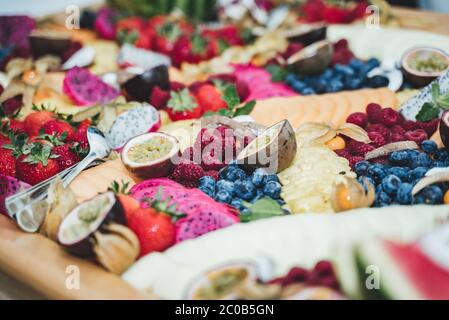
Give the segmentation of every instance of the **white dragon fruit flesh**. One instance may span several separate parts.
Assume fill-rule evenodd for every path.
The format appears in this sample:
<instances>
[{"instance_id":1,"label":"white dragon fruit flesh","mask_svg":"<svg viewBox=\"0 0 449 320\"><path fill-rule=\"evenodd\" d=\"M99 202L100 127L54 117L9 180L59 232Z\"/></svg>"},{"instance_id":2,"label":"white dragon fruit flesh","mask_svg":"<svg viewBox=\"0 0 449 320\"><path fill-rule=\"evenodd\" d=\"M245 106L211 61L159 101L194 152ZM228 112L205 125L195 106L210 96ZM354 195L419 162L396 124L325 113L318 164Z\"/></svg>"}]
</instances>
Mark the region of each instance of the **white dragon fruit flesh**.
<instances>
[{"instance_id":1,"label":"white dragon fruit flesh","mask_svg":"<svg viewBox=\"0 0 449 320\"><path fill-rule=\"evenodd\" d=\"M5 199L10 196L27 189L31 187L30 185L15 178L6 175L0 174L0 214L8 215L5 205Z\"/></svg>"}]
</instances>

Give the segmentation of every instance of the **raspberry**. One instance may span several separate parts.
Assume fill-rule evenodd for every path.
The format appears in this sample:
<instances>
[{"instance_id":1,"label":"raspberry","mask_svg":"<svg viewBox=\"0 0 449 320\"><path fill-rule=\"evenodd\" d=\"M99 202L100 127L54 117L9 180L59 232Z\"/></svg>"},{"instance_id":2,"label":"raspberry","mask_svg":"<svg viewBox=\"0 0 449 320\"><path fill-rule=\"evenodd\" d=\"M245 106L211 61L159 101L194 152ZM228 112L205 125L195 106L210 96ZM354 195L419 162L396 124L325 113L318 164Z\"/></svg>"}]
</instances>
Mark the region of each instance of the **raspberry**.
<instances>
[{"instance_id":1,"label":"raspberry","mask_svg":"<svg viewBox=\"0 0 449 320\"><path fill-rule=\"evenodd\" d=\"M419 122L419 124L420 128L424 129L428 135L428 137L429 137L433 136L438 129L440 121L438 118L427 122Z\"/></svg>"},{"instance_id":2,"label":"raspberry","mask_svg":"<svg viewBox=\"0 0 449 320\"><path fill-rule=\"evenodd\" d=\"M384 146L387 142L387 141L384 136L381 133L374 131L370 132L369 132L368 136L372 142L372 146L373 145L377 148Z\"/></svg>"},{"instance_id":3,"label":"raspberry","mask_svg":"<svg viewBox=\"0 0 449 320\"><path fill-rule=\"evenodd\" d=\"M380 117L382 109L382 108L379 104L373 103L371 103L367 105L366 111L367 115L370 122L373 123L380 123Z\"/></svg>"},{"instance_id":4,"label":"raspberry","mask_svg":"<svg viewBox=\"0 0 449 320\"><path fill-rule=\"evenodd\" d=\"M360 142L354 140L350 142L348 147L352 154L352 155L357 156L363 156L363 157L369 152L374 150L375 148L374 146Z\"/></svg>"},{"instance_id":5,"label":"raspberry","mask_svg":"<svg viewBox=\"0 0 449 320\"><path fill-rule=\"evenodd\" d=\"M381 123L388 127L391 127L399 123L400 122L399 115L397 111L391 108L386 108L381 111Z\"/></svg>"},{"instance_id":6,"label":"raspberry","mask_svg":"<svg viewBox=\"0 0 449 320\"><path fill-rule=\"evenodd\" d=\"M350 152L346 149L341 149L339 150L335 150L335 153L340 157L342 157L348 159L352 156Z\"/></svg>"},{"instance_id":7,"label":"raspberry","mask_svg":"<svg viewBox=\"0 0 449 320\"><path fill-rule=\"evenodd\" d=\"M219 172L214 170L210 170L212 171L207 171L205 174L205 176L209 176L213 178L216 181L220 180L219 179Z\"/></svg>"},{"instance_id":8,"label":"raspberry","mask_svg":"<svg viewBox=\"0 0 449 320\"><path fill-rule=\"evenodd\" d=\"M198 188L199 186L199 182L197 181L193 181L181 180L180 183L185 187L189 189L191 189Z\"/></svg>"},{"instance_id":9,"label":"raspberry","mask_svg":"<svg viewBox=\"0 0 449 320\"><path fill-rule=\"evenodd\" d=\"M354 168L355 165L359 162L364 161L364 157L357 156L353 156L348 159L349 161L350 167L353 168Z\"/></svg>"},{"instance_id":10,"label":"raspberry","mask_svg":"<svg viewBox=\"0 0 449 320\"><path fill-rule=\"evenodd\" d=\"M194 148L192 147L188 147L190 148L185 149L183 153L182 154L181 158L184 160L189 161L193 161L194 157Z\"/></svg>"},{"instance_id":11,"label":"raspberry","mask_svg":"<svg viewBox=\"0 0 449 320\"><path fill-rule=\"evenodd\" d=\"M406 131L402 126L398 125L394 125L390 130L392 135L397 134L404 135Z\"/></svg>"},{"instance_id":12,"label":"raspberry","mask_svg":"<svg viewBox=\"0 0 449 320\"><path fill-rule=\"evenodd\" d=\"M398 133L394 133L391 135L390 142L394 143L395 142L399 142L404 141L406 140L404 136L405 133L404 131L404 134Z\"/></svg>"},{"instance_id":13,"label":"raspberry","mask_svg":"<svg viewBox=\"0 0 449 320\"><path fill-rule=\"evenodd\" d=\"M205 153L202 157L202 166L206 171L210 171L212 170L217 171L226 166L223 162L216 158L213 154L209 154Z\"/></svg>"},{"instance_id":14,"label":"raspberry","mask_svg":"<svg viewBox=\"0 0 449 320\"><path fill-rule=\"evenodd\" d=\"M382 124L372 124L368 126L366 130L368 133L371 132L375 132L379 133L387 140L389 139L390 133L389 129Z\"/></svg>"},{"instance_id":15,"label":"raspberry","mask_svg":"<svg viewBox=\"0 0 449 320\"><path fill-rule=\"evenodd\" d=\"M389 157L387 156L383 156L381 157L380 157L370 160L372 164L377 164L388 165L389 163Z\"/></svg>"},{"instance_id":16,"label":"raspberry","mask_svg":"<svg viewBox=\"0 0 449 320\"><path fill-rule=\"evenodd\" d=\"M407 120L402 123L402 128L406 131L412 131L417 129L421 129L421 127L418 122L410 121L411 120Z\"/></svg>"},{"instance_id":17,"label":"raspberry","mask_svg":"<svg viewBox=\"0 0 449 320\"><path fill-rule=\"evenodd\" d=\"M418 130L411 131L407 131L404 136L406 140L413 141L417 143L417 144L421 144L424 141L428 139L428 136L425 130L421 129L416 129Z\"/></svg>"},{"instance_id":18,"label":"raspberry","mask_svg":"<svg viewBox=\"0 0 449 320\"><path fill-rule=\"evenodd\" d=\"M357 112L357 113L350 114L346 120L347 123L351 123L361 127L364 128L368 125L368 118L366 114L365 113Z\"/></svg>"},{"instance_id":19,"label":"raspberry","mask_svg":"<svg viewBox=\"0 0 449 320\"><path fill-rule=\"evenodd\" d=\"M198 180L205 175L205 172L201 166L193 163L181 163L177 165L176 166L173 172L173 178L177 181L187 181L194 182Z\"/></svg>"}]
</instances>

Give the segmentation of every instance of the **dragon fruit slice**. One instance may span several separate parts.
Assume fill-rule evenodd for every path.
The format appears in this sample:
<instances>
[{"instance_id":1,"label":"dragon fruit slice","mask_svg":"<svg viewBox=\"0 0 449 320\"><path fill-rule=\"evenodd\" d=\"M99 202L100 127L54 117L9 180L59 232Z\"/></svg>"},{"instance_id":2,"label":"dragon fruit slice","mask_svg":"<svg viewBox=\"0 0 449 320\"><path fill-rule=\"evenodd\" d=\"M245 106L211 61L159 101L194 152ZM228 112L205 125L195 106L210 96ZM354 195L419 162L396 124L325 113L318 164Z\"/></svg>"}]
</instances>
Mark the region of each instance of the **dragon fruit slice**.
<instances>
[{"instance_id":1,"label":"dragon fruit slice","mask_svg":"<svg viewBox=\"0 0 449 320\"><path fill-rule=\"evenodd\" d=\"M109 40L114 40L116 37L116 24L117 12L109 8L103 8L98 11L96 19L94 25L95 30L97 31L101 38Z\"/></svg>"},{"instance_id":2,"label":"dragon fruit slice","mask_svg":"<svg viewBox=\"0 0 449 320\"><path fill-rule=\"evenodd\" d=\"M5 205L5 199L8 197L31 187L30 185L19 180L13 177L1 174L0 177L0 214L7 215L7 213Z\"/></svg>"},{"instance_id":3,"label":"dragon fruit slice","mask_svg":"<svg viewBox=\"0 0 449 320\"><path fill-rule=\"evenodd\" d=\"M184 188L182 185L170 179L164 178L158 178L156 179L150 179L135 185L130 191L131 194L134 195L138 193L140 191L153 187L167 187L180 188Z\"/></svg>"},{"instance_id":4,"label":"dragon fruit slice","mask_svg":"<svg viewBox=\"0 0 449 320\"><path fill-rule=\"evenodd\" d=\"M120 150L131 139L135 137L146 133L158 131L161 125L160 113L152 106L148 104L142 104L141 106L134 108L119 115L115 121L106 137L111 147L116 150Z\"/></svg>"},{"instance_id":5,"label":"dragon fruit slice","mask_svg":"<svg viewBox=\"0 0 449 320\"><path fill-rule=\"evenodd\" d=\"M119 96L119 92L105 83L99 78L91 73L86 69L78 67L74 67L67 72L63 84L63 92L67 95L78 105L83 106L89 106L97 104L104 104L109 102Z\"/></svg>"}]
</instances>

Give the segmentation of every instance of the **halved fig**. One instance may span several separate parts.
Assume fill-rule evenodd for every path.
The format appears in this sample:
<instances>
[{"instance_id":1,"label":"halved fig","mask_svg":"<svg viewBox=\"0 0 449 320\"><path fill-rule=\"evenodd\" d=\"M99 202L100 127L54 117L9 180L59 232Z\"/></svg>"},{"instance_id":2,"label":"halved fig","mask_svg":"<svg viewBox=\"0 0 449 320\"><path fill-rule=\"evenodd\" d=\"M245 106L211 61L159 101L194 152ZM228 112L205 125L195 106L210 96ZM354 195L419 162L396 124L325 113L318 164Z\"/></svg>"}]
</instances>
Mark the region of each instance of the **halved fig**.
<instances>
[{"instance_id":1,"label":"halved fig","mask_svg":"<svg viewBox=\"0 0 449 320\"><path fill-rule=\"evenodd\" d=\"M79 205L74 209L65 217L60 226L57 239L60 244L67 248L68 251L75 255L83 257L92 257L95 255L94 250L95 243L94 234L100 230L105 230L108 225L112 223L126 225L126 220L123 207L113 192L106 192Z\"/></svg>"},{"instance_id":2,"label":"halved fig","mask_svg":"<svg viewBox=\"0 0 449 320\"><path fill-rule=\"evenodd\" d=\"M401 67L405 77L410 83L419 88L424 87L437 78L442 75L445 71L449 69L449 57L447 53L439 49L430 47L421 47L412 49L405 53L401 62Z\"/></svg>"},{"instance_id":3,"label":"halved fig","mask_svg":"<svg viewBox=\"0 0 449 320\"><path fill-rule=\"evenodd\" d=\"M62 56L65 50L70 46L71 42L71 38L68 32L41 29L39 30L35 30L29 35L29 39L32 51L34 57L39 57L45 55L51 55Z\"/></svg>"},{"instance_id":4,"label":"halved fig","mask_svg":"<svg viewBox=\"0 0 449 320\"><path fill-rule=\"evenodd\" d=\"M294 71L301 74L318 74L323 72L330 64L332 60L333 50L332 43L326 40L322 40L306 47L298 52L287 59L287 65Z\"/></svg>"},{"instance_id":5,"label":"halved fig","mask_svg":"<svg viewBox=\"0 0 449 320\"><path fill-rule=\"evenodd\" d=\"M321 41L326 39L327 31L327 25L322 23L315 24L301 24L289 29L283 32L284 36L288 38L290 42L298 42L304 45L304 46L308 46L316 42Z\"/></svg>"},{"instance_id":6,"label":"halved fig","mask_svg":"<svg viewBox=\"0 0 449 320\"><path fill-rule=\"evenodd\" d=\"M207 272L198 277L189 287L186 297L187 300L230 300L237 299L238 295L237 291L239 287L249 285L247 284L257 282L257 271L254 265L250 263L232 263Z\"/></svg>"},{"instance_id":7,"label":"halved fig","mask_svg":"<svg viewBox=\"0 0 449 320\"><path fill-rule=\"evenodd\" d=\"M123 89L127 98L133 101L146 102L150 101L150 98L154 87L158 86L160 88L164 90L170 90L170 85L168 69L166 65L161 65L154 68L145 71L130 78L123 83L122 86Z\"/></svg>"},{"instance_id":8,"label":"halved fig","mask_svg":"<svg viewBox=\"0 0 449 320\"><path fill-rule=\"evenodd\" d=\"M269 128L263 132L244 149L239 154L237 157L237 163L251 170L262 167L273 173L278 173L289 167L295 158L297 150L297 143L295 133L289 121L288 120L284 120Z\"/></svg>"},{"instance_id":9,"label":"halved fig","mask_svg":"<svg viewBox=\"0 0 449 320\"><path fill-rule=\"evenodd\" d=\"M150 133L138 136L132 139L126 144L121 153L122 162L129 171L138 176L145 179L163 177L168 176L171 172L176 159L180 153L179 144L176 138L170 135L163 133Z\"/></svg>"}]
</instances>

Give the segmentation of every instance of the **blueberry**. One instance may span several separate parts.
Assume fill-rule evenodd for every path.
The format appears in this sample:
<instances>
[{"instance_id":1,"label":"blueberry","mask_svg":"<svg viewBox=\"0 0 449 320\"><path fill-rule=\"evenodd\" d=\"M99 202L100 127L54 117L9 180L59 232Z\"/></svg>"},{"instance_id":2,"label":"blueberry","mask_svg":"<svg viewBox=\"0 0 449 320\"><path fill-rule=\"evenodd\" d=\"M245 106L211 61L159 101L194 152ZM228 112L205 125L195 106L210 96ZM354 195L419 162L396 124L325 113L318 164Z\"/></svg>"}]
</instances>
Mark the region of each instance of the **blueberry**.
<instances>
[{"instance_id":1,"label":"blueberry","mask_svg":"<svg viewBox=\"0 0 449 320\"><path fill-rule=\"evenodd\" d=\"M433 167L439 168L443 168L448 167L448 164L444 162L440 161L434 161L433 163Z\"/></svg>"},{"instance_id":2,"label":"blueberry","mask_svg":"<svg viewBox=\"0 0 449 320\"><path fill-rule=\"evenodd\" d=\"M313 82L313 88L316 93L319 94L325 93L327 90L327 82L325 80L321 80L319 79Z\"/></svg>"},{"instance_id":3,"label":"blueberry","mask_svg":"<svg viewBox=\"0 0 449 320\"><path fill-rule=\"evenodd\" d=\"M226 191L232 195L234 194L234 183L226 180L221 180L216 183L216 187L217 191Z\"/></svg>"},{"instance_id":4,"label":"blueberry","mask_svg":"<svg viewBox=\"0 0 449 320\"><path fill-rule=\"evenodd\" d=\"M213 188L215 188L216 182L212 177L208 176L205 176L199 179L199 185L202 186L213 186Z\"/></svg>"},{"instance_id":5,"label":"blueberry","mask_svg":"<svg viewBox=\"0 0 449 320\"><path fill-rule=\"evenodd\" d=\"M387 87L389 84L389 79L386 77L379 75L373 77L368 79L369 85L374 88L378 88Z\"/></svg>"},{"instance_id":6,"label":"blueberry","mask_svg":"<svg viewBox=\"0 0 449 320\"><path fill-rule=\"evenodd\" d=\"M418 194L417 198L421 198L423 199L419 199L419 203L426 204L432 204L430 205L438 204L442 204L443 202L443 192L440 187L436 186L437 185L434 185L427 187Z\"/></svg>"},{"instance_id":7,"label":"blueberry","mask_svg":"<svg viewBox=\"0 0 449 320\"><path fill-rule=\"evenodd\" d=\"M394 175L389 175L382 180L382 187L383 189L388 195L393 196L395 195L398 189L401 184L401 180L396 176Z\"/></svg>"},{"instance_id":8,"label":"blueberry","mask_svg":"<svg viewBox=\"0 0 449 320\"><path fill-rule=\"evenodd\" d=\"M366 63L366 66L370 68L371 70L380 66L380 62L379 59L375 58L373 58L369 59Z\"/></svg>"},{"instance_id":9,"label":"blueberry","mask_svg":"<svg viewBox=\"0 0 449 320\"><path fill-rule=\"evenodd\" d=\"M230 170L228 171L227 176L227 180L229 181L233 181L233 182L237 180L245 180L247 176L244 170L243 170L239 168L235 168L237 169Z\"/></svg>"},{"instance_id":10,"label":"blueberry","mask_svg":"<svg viewBox=\"0 0 449 320\"><path fill-rule=\"evenodd\" d=\"M259 168L254 171L252 177L251 176L252 182L255 186L260 187L264 185L266 176L268 175L265 169Z\"/></svg>"},{"instance_id":11,"label":"blueberry","mask_svg":"<svg viewBox=\"0 0 449 320\"><path fill-rule=\"evenodd\" d=\"M370 163L367 161L362 161L355 164L354 169L355 173L359 176L363 176L367 174L367 171L370 166Z\"/></svg>"},{"instance_id":12,"label":"blueberry","mask_svg":"<svg viewBox=\"0 0 449 320\"><path fill-rule=\"evenodd\" d=\"M396 176L403 181L403 182L408 181L407 178L409 171L409 169L408 168L400 167L391 167L388 171L388 172L390 175L394 175Z\"/></svg>"},{"instance_id":13,"label":"blueberry","mask_svg":"<svg viewBox=\"0 0 449 320\"><path fill-rule=\"evenodd\" d=\"M410 159L409 154L407 151L403 150L401 151L395 151L390 154L389 159L391 162L392 163L401 166L407 166L409 162Z\"/></svg>"},{"instance_id":14,"label":"blueberry","mask_svg":"<svg viewBox=\"0 0 449 320\"><path fill-rule=\"evenodd\" d=\"M215 200L219 202L226 203L230 204L232 200L232 196L231 193L225 190L220 190L215 196Z\"/></svg>"},{"instance_id":15,"label":"blueberry","mask_svg":"<svg viewBox=\"0 0 449 320\"><path fill-rule=\"evenodd\" d=\"M354 70L350 67L345 65L339 64L335 64L334 68L335 72L336 72L345 76L354 76L355 74Z\"/></svg>"},{"instance_id":16,"label":"blueberry","mask_svg":"<svg viewBox=\"0 0 449 320\"><path fill-rule=\"evenodd\" d=\"M295 81L294 81L291 85L293 89L297 92L301 92L306 88L308 88L307 84L301 81L297 80Z\"/></svg>"},{"instance_id":17,"label":"blueberry","mask_svg":"<svg viewBox=\"0 0 449 320\"><path fill-rule=\"evenodd\" d=\"M350 77L345 79L345 87L349 90L356 90L362 87L363 83L359 78Z\"/></svg>"},{"instance_id":18,"label":"blueberry","mask_svg":"<svg viewBox=\"0 0 449 320\"><path fill-rule=\"evenodd\" d=\"M241 211L241 215L243 215L243 216L251 214L251 213L250 209L246 208L242 210Z\"/></svg>"},{"instance_id":19,"label":"blueberry","mask_svg":"<svg viewBox=\"0 0 449 320\"><path fill-rule=\"evenodd\" d=\"M422 150L428 154L433 154L437 151L438 147L436 143L432 140L426 140L422 142L421 146Z\"/></svg>"},{"instance_id":20,"label":"blueberry","mask_svg":"<svg viewBox=\"0 0 449 320\"><path fill-rule=\"evenodd\" d=\"M366 192L368 192L368 187L367 183L369 183L373 185L375 187L376 185L374 181L374 180L369 177L368 177L363 176L358 178L359 183L363 186Z\"/></svg>"},{"instance_id":21,"label":"blueberry","mask_svg":"<svg viewBox=\"0 0 449 320\"><path fill-rule=\"evenodd\" d=\"M334 73L332 69L330 68L326 69L321 75L320 78L324 80L329 80L333 77Z\"/></svg>"},{"instance_id":22,"label":"blueberry","mask_svg":"<svg viewBox=\"0 0 449 320\"><path fill-rule=\"evenodd\" d=\"M379 207L383 207L391 205L393 201L390 196L386 193L385 192L381 192L376 194L375 206Z\"/></svg>"},{"instance_id":23,"label":"blueberry","mask_svg":"<svg viewBox=\"0 0 449 320\"><path fill-rule=\"evenodd\" d=\"M200 190L209 196L213 198L215 197L215 188L211 188L211 187L204 185L203 185L199 187Z\"/></svg>"},{"instance_id":24,"label":"blueberry","mask_svg":"<svg viewBox=\"0 0 449 320\"><path fill-rule=\"evenodd\" d=\"M231 206L235 207L236 208L240 211L244 210L245 208L244 203L243 205L243 200L238 198L236 198L231 201Z\"/></svg>"},{"instance_id":25,"label":"blueberry","mask_svg":"<svg viewBox=\"0 0 449 320\"><path fill-rule=\"evenodd\" d=\"M398 203L404 205L408 205L412 203L413 202L412 191L413 187L411 184L407 183L402 183L404 184L401 184L397 192L396 199Z\"/></svg>"},{"instance_id":26,"label":"blueberry","mask_svg":"<svg viewBox=\"0 0 449 320\"><path fill-rule=\"evenodd\" d=\"M328 85L328 92L338 92L343 90L344 89L344 85L342 81L336 78L335 78L331 80Z\"/></svg>"},{"instance_id":27,"label":"blueberry","mask_svg":"<svg viewBox=\"0 0 449 320\"><path fill-rule=\"evenodd\" d=\"M271 181L278 182L280 182L278 176L275 174L271 174L267 176L265 180L265 183L267 183Z\"/></svg>"},{"instance_id":28,"label":"blueberry","mask_svg":"<svg viewBox=\"0 0 449 320\"><path fill-rule=\"evenodd\" d=\"M352 69L359 70L365 65L361 60L357 59L353 58L355 59L352 59L349 63L349 65Z\"/></svg>"},{"instance_id":29,"label":"blueberry","mask_svg":"<svg viewBox=\"0 0 449 320\"><path fill-rule=\"evenodd\" d=\"M280 183L279 182L271 181L267 183L264 188L264 194L268 196L273 199L278 199L280 198L281 188L282 188Z\"/></svg>"},{"instance_id":30,"label":"blueberry","mask_svg":"<svg viewBox=\"0 0 449 320\"><path fill-rule=\"evenodd\" d=\"M377 194L378 194L382 192L384 192L382 184L378 184L375 188L376 195Z\"/></svg>"},{"instance_id":31,"label":"blueberry","mask_svg":"<svg viewBox=\"0 0 449 320\"><path fill-rule=\"evenodd\" d=\"M256 193L256 188L253 183L249 180L244 180L242 181L236 181L234 191L235 195L245 200L250 201L255 197Z\"/></svg>"},{"instance_id":32,"label":"blueberry","mask_svg":"<svg viewBox=\"0 0 449 320\"><path fill-rule=\"evenodd\" d=\"M428 155L424 153L421 153L415 157L412 157L410 161L410 167L413 168L424 167L428 168L428 167L432 166L432 160Z\"/></svg>"},{"instance_id":33,"label":"blueberry","mask_svg":"<svg viewBox=\"0 0 449 320\"><path fill-rule=\"evenodd\" d=\"M305 88L299 91L302 95L312 95L316 94L316 91L311 87L305 87Z\"/></svg>"},{"instance_id":34,"label":"blueberry","mask_svg":"<svg viewBox=\"0 0 449 320\"><path fill-rule=\"evenodd\" d=\"M367 171L367 175L371 178L377 183L379 183L385 178L387 174L386 171L382 165L378 164L373 164L375 165L370 166Z\"/></svg>"},{"instance_id":35,"label":"blueberry","mask_svg":"<svg viewBox=\"0 0 449 320\"><path fill-rule=\"evenodd\" d=\"M434 155L434 159L436 160L445 162L446 161L449 159L449 153L445 148L441 148L437 150Z\"/></svg>"},{"instance_id":36,"label":"blueberry","mask_svg":"<svg viewBox=\"0 0 449 320\"><path fill-rule=\"evenodd\" d=\"M291 74L288 74L286 78L286 82L291 85L295 82L298 81L295 75L290 73Z\"/></svg>"},{"instance_id":37,"label":"blueberry","mask_svg":"<svg viewBox=\"0 0 449 320\"><path fill-rule=\"evenodd\" d=\"M428 170L428 168L423 167L419 167L409 171L407 178L407 181L411 182L409 183L414 183L420 180L424 177Z\"/></svg>"}]
</instances>

